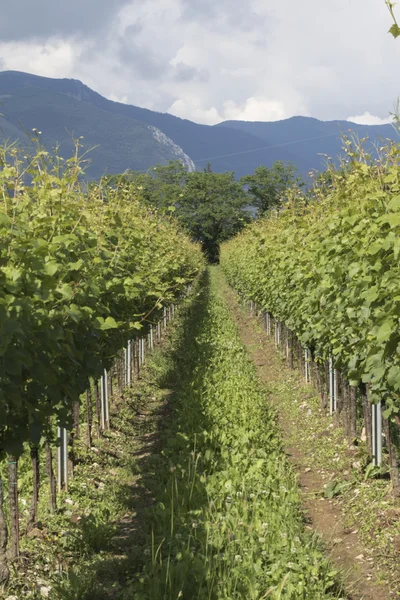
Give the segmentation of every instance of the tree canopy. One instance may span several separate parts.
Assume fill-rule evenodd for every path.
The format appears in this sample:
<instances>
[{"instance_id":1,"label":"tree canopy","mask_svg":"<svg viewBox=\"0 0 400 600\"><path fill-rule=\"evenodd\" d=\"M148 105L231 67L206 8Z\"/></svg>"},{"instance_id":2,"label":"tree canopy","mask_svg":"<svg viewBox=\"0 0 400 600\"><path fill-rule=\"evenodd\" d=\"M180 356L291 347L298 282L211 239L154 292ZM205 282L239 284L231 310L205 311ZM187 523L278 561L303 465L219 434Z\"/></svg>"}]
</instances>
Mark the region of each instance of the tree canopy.
<instances>
[{"instance_id":1,"label":"tree canopy","mask_svg":"<svg viewBox=\"0 0 400 600\"><path fill-rule=\"evenodd\" d=\"M211 262L218 261L220 243L235 235L250 219L250 213L245 209L249 202L248 198L241 185L236 180L233 172L219 174L208 171L191 173L179 198L177 209L177 217L195 240L202 243L204 253Z\"/></svg>"},{"instance_id":2,"label":"tree canopy","mask_svg":"<svg viewBox=\"0 0 400 600\"><path fill-rule=\"evenodd\" d=\"M254 173L246 176L242 177L240 181L242 185L246 186L251 197L252 203L258 210L260 214L263 214L271 208L278 206L281 202L286 190L294 185L300 186L304 185L301 179L297 174L297 168L291 163L286 164L281 161L276 161L271 168L262 165L256 168Z\"/></svg>"},{"instance_id":3,"label":"tree canopy","mask_svg":"<svg viewBox=\"0 0 400 600\"><path fill-rule=\"evenodd\" d=\"M188 172L179 161L171 161L166 165L157 165L146 172L130 172L105 178L104 182L115 187L130 182L134 185L135 193L139 191L142 201L146 204L156 207L158 211L168 214L173 213L184 229L189 232L194 240L201 243L207 259L211 262L217 262L219 258L219 245L236 234L252 219L251 206L254 206L259 214L265 213L268 209L278 206L282 200L286 190L294 185L303 185L301 178L297 176L294 164L278 161L270 168L260 165L252 175L248 175L237 181L234 172L214 173L210 164L201 172Z\"/></svg>"}]
</instances>

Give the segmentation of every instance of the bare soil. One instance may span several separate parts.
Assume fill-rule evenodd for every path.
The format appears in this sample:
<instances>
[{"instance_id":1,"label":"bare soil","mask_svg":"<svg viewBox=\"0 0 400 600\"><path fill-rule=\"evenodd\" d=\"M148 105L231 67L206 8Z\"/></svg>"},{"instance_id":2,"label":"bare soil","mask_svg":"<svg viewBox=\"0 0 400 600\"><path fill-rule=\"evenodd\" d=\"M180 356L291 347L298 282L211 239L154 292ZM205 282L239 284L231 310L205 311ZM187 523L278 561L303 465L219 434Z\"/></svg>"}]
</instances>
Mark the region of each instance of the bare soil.
<instances>
[{"instance_id":1,"label":"bare soil","mask_svg":"<svg viewBox=\"0 0 400 600\"><path fill-rule=\"evenodd\" d=\"M308 467L312 461L308 449L298 444L293 447L293 429L298 425L280 410L279 396L271 394L271 400L277 408L278 418L287 455L297 472L306 517L310 527L319 533L335 566L340 570L349 600L387 600L394 597L388 586L380 577L377 566L369 551L362 544L356 528L348 529L343 516L340 500L330 500L320 495L326 480L317 470ZM293 377L293 371L283 366L277 351L265 331L261 329L256 318L249 315L240 305L235 293L229 288L224 286L225 297L237 325L241 338L256 366L260 379L266 386L279 383L286 377Z\"/></svg>"}]
</instances>

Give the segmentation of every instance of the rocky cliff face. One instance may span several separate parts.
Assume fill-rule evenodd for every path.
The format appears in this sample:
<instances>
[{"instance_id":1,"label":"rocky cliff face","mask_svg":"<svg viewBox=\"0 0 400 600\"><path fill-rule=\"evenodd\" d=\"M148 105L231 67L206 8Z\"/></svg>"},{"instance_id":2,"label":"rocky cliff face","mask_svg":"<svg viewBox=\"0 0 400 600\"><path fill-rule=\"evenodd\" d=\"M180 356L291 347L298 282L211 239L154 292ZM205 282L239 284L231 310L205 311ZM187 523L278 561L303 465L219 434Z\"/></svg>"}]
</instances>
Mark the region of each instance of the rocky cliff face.
<instances>
[{"instance_id":1,"label":"rocky cliff face","mask_svg":"<svg viewBox=\"0 0 400 600\"><path fill-rule=\"evenodd\" d=\"M186 167L189 172L192 172L196 170L195 164L191 158L186 154L184 152L181 147L176 144L167 136L159 129L153 126L149 126L149 130L152 132L153 136L159 143L164 145L176 154L176 159L181 161L182 164Z\"/></svg>"}]
</instances>

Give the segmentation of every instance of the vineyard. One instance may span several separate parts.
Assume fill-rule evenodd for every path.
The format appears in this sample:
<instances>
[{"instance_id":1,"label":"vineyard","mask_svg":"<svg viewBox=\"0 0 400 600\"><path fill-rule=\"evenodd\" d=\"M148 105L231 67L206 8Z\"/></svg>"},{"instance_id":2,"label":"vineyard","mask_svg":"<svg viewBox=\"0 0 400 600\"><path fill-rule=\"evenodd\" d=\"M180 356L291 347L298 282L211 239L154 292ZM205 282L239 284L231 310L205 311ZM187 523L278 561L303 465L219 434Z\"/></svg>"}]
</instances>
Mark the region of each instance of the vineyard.
<instances>
[{"instance_id":1,"label":"vineyard","mask_svg":"<svg viewBox=\"0 0 400 600\"><path fill-rule=\"evenodd\" d=\"M231 285L261 313L268 331L274 335L278 345L282 346L290 364L297 362L307 381L313 380L319 390L323 409L329 406L351 442L365 436L375 466L380 467L384 458L391 475L393 492L397 498L400 494L399 462L400 440L399 398L400 384L400 267L400 170L398 164L399 148L395 145L382 147L380 161L373 161L347 139L345 143L348 158L340 171L329 170L307 197L294 189L285 204L264 220L260 220L223 246L221 263ZM387 450L383 458L382 445Z\"/></svg>"},{"instance_id":2,"label":"vineyard","mask_svg":"<svg viewBox=\"0 0 400 600\"><path fill-rule=\"evenodd\" d=\"M64 164L41 150L27 164L17 151L11 149L10 154L3 153L0 177L2 204L0 216L1 240L1 336L0 441L1 475L6 476L4 464L8 463L8 484L0 480L0 579L6 581L9 576L7 557L12 561L19 555L20 529L18 494L18 465L24 452L30 451L33 485L31 506L25 527L28 531L36 523L40 489L47 490L52 512L57 508L53 455L58 454L58 491L66 489L68 484L68 450L73 453L74 436L79 436L79 407L81 396L86 394L87 429L86 436L91 447L92 411L96 409L98 434L109 427L109 398L114 387L131 383L135 364L136 371L143 361L146 344L152 346L162 323L166 324L172 306L179 302L187 287L204 267L201 252L174 224L141 207L135 189L104 189L94 186L85 194L79 183L80 166L75 156ZM47 481L40 481L41 464L46 456ZM121 363L120 352L125 350L125 369ZM32 180L29 187L23 183L27 176ZM4 492L8 498L8 507L4 507Z\"/></svg>"},{"instance_id":3,"label":"vineyard","mask_svg":"<svg viewBox=\"0 0 400 600\"><path fill-rule=\"evenodd\" d=\"M375 488L392 513L381 511L379 533L371 510L367 524L382 545L392 544L391 563L379 582L398 586L397 516L400 489L400 326L400 171L397 145L384 147L377 162L346 141L347 159L340 170L329 168L306 193L293 186L257 220L240 219L241 191L234 223L228 210L229 235L213 238L224 217L214 204L206 219L209 238L193 242L182 224L194 219L190 211L201 204L200 194L222 180L209 171L195 175L179 196L186 214L175 214L170 205L178 186L158 185L158 209L139 180L120 176L84 186L78 153L66 161L39 148L29 159L12 146L0 154L1 329L0 428L0 597L60 600L239 600L244 599L345 600L348 574L330 558L305 509L305 502L329 503L350 488L354 491L352 531L363 508L356 498ZM335 460L349 452L349 467L359 471L343 480L320 457L304 472L320 469L327 477L312 490L300 492L298 473L289 460L282 413L296 432L303 427L311 450L326 451L332 424L320 430L317 444L312 427L301 416L302 406L316 419L333 419L343 443L336 438ZM251 342L244 340L239 326L248 308L251 314L250 326L275 342L266 348L259 332ZM278 370L285 365L275 387L261 380L259 367ZM206 266L204 254L215 261L220 240L242 231L221 245L220 266ZM227 177L229 189L238 191L232 176ZM348 596L381 599L372 588L371 595ZM368 488L368 477L381 487Z\"/></svg>"}]
</instances>

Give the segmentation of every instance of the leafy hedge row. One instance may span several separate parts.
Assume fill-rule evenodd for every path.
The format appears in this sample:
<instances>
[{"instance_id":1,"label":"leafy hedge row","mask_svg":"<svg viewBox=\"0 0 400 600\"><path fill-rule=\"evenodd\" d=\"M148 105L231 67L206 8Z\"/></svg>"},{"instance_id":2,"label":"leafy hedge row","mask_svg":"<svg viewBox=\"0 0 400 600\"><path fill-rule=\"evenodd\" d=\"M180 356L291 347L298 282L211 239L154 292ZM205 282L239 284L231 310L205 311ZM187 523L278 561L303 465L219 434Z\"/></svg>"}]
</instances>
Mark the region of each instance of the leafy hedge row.
<instances>
[{"instance_id":1,"label":"leafy hedge row","mask_svg":"<svg viewBox=\"0 0 400 600\"><path fill-rule=\"evenodd\" d=\"M19 456L24 442L38 443L53 415L63 425L68 423L73 403L87 387L89 377L99 378L103 368L108 368L115 354L138 329L155 320L163 305L174 301L204 265L201 253L173 223L142 207L135 191L128 185L119 189L92 187L88 193L82 190L79 183L80 168L76 157L62 164L41 150L25 166L16 150L0 155L0 455L5 452Z\"/></svg>"},{"instance_id":2,"label":"leafy hedge row","mask_svg":"<svg viewBox=\"0 0 400 600\"><path fill-rule=\"evenodd\" d=\"M347 374L352 384L370 383L371 401L384 400L387 408L385 416L398 412L400 384L400 185L399 148L395 145L383 149L379 160L373 161L362 153L353 152L351 142L346 140L346 149L349 158L340 171L330 170L307 198L295 190L282 209L255 223L222 247L221 264L231 284L247 298L254 300L295 332L305 344L326 360L331 352L338 368Z\"/></svg>"}]
</instances>

